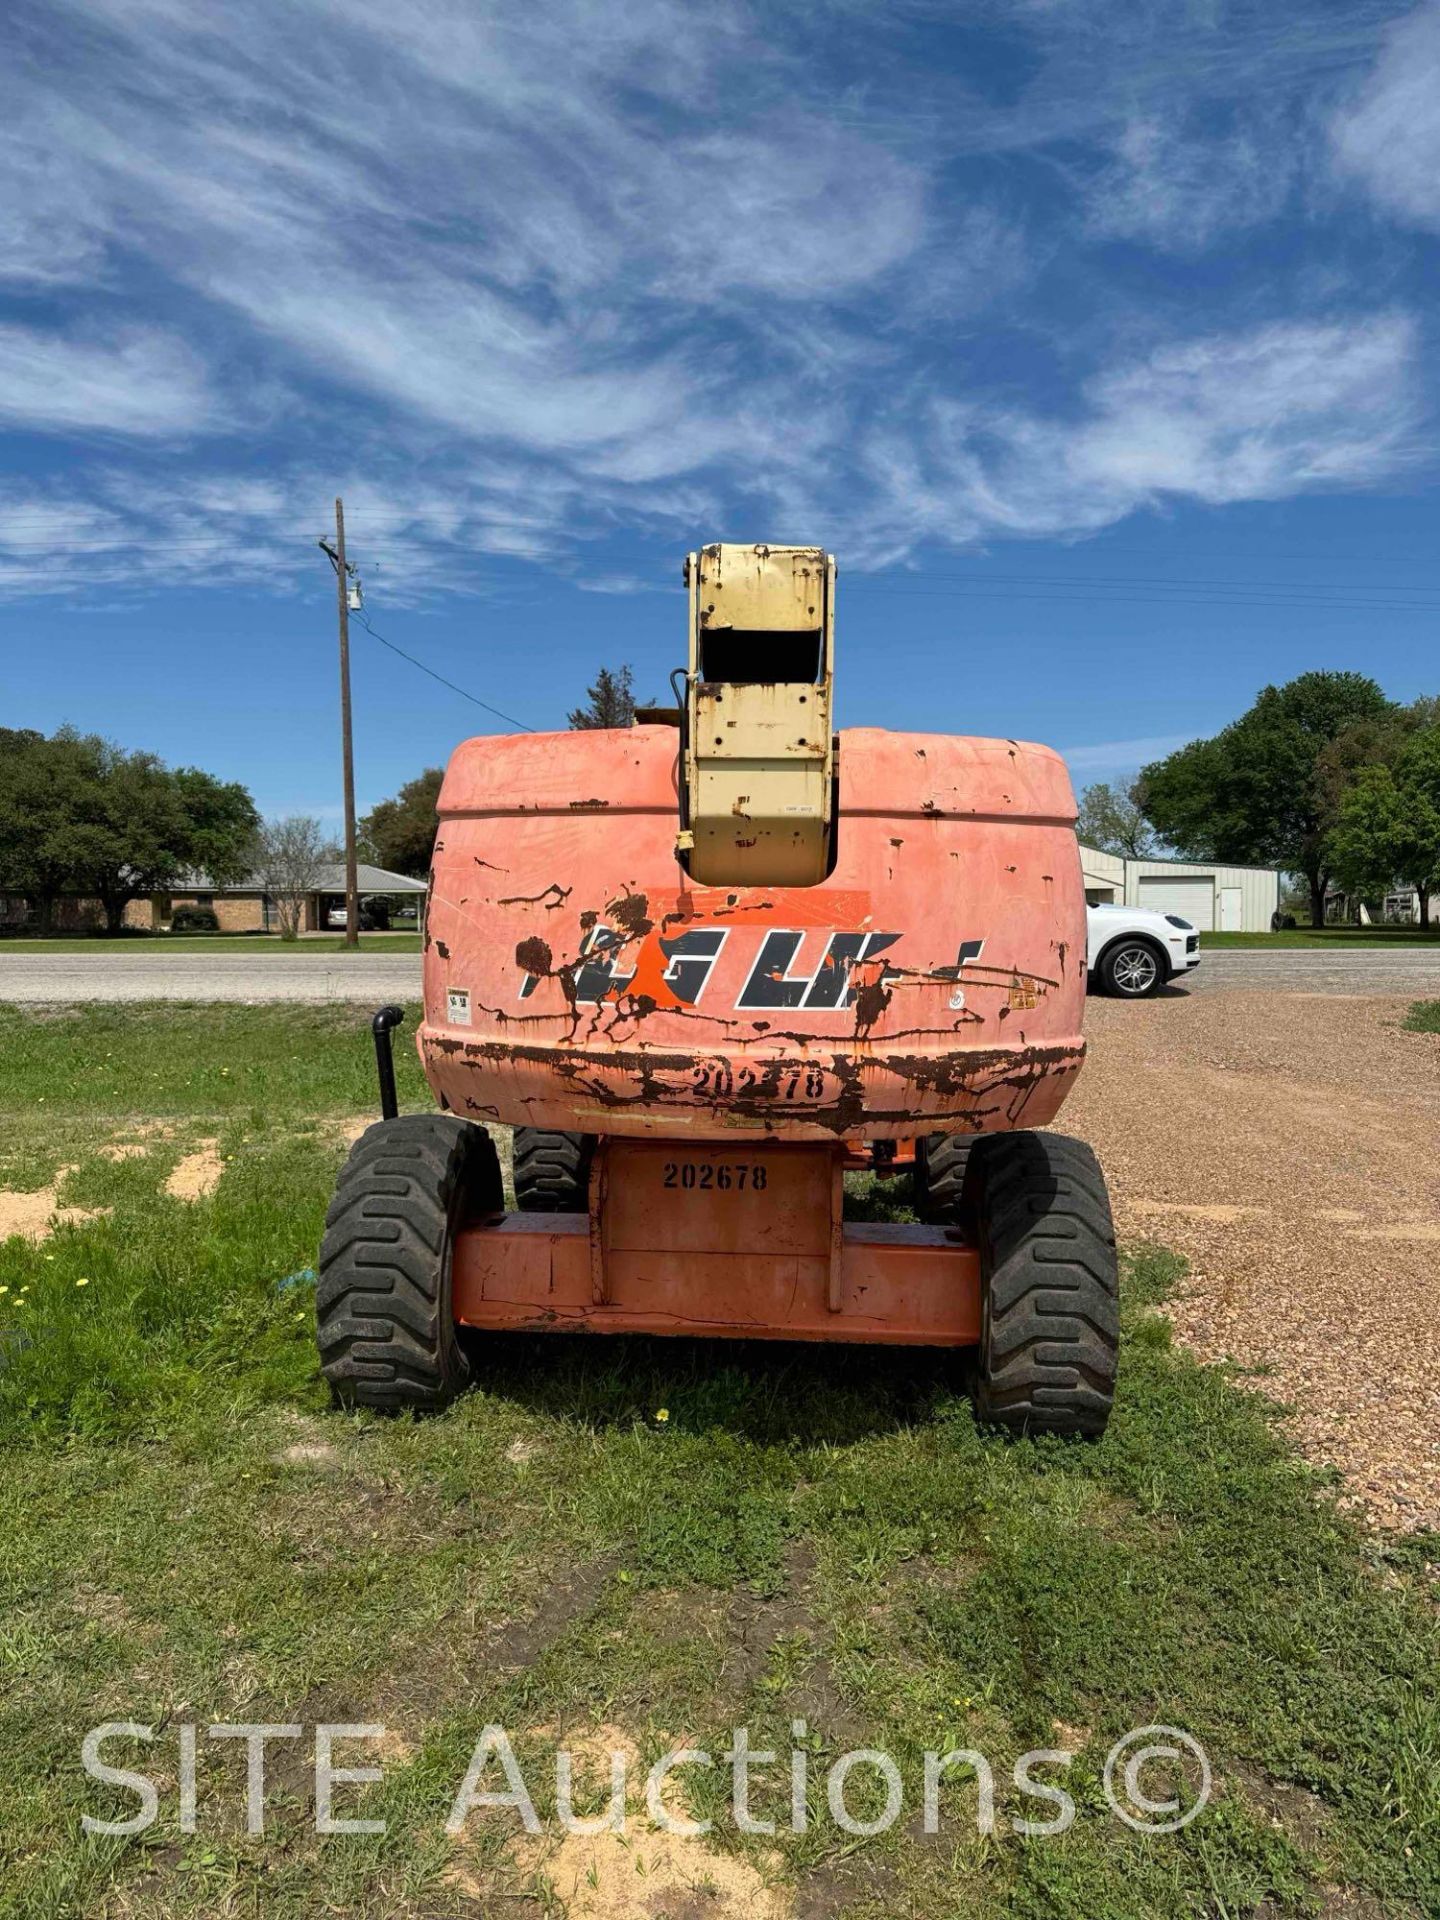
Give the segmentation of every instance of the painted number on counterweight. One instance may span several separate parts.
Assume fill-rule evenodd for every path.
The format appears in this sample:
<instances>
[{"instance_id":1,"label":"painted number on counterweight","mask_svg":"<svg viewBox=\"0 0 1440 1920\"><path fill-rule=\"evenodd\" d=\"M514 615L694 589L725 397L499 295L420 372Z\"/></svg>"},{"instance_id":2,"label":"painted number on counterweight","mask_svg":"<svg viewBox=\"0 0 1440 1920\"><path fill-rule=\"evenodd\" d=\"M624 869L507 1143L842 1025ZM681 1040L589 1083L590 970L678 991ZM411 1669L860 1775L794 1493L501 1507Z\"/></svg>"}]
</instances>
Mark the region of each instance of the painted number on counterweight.
<instances>
[{"instance_id":1,"label":"painted number on counterweight","mask_svg":"<svg viewBox=\"0 0 1440 1920\"><path fill-rule=\"evenodd\" d=\"M825 1073L819 1066L786 1068L777 1073L744 1065L736 1070L725 1061L698 1064L692 1071L696 1093L717 1100L729 1099L736 1094L778 1098L786 1101L823 1099L825 1092Z\"/></svg>"},{"instance_id":2,"label":"painted number on counterweight","mask_svg":"<svg viewBox=\"0 0 1440 1920\"><path fill-rule=\"evenodd\" d=\"M749 1189L758 1191L767 1188L768 1170L763 1164L692 1162L665 1162L663 1185L667 1188L701 1192L716 1191L740 1192Z\"/></svg>"}]
</instances>

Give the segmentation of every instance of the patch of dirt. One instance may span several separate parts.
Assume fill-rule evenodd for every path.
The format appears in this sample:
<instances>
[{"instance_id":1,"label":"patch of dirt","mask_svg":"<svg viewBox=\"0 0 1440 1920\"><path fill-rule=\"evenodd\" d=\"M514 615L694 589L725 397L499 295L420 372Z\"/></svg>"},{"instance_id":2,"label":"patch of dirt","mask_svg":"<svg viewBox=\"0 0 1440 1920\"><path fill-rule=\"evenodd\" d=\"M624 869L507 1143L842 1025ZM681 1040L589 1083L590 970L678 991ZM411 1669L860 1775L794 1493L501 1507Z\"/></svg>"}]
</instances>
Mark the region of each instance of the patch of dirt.
<instances>
[{"instance_id":1,"label":"patch of dirt","mask_svg":"<svg viewBox=\"0 0 1440 1920\"><path fill-rule=\"evenodd\" d=\"M542 1909L563 1912L569 1920L792 1920L793 1904L786 1889L771 1885L752 1863L715 1851L705 1836L671 1832L652 1824L645 1810L644 1789L647 1769L636 1745L622 1729L605 1725L588 1734L568 1737L563 1746L571 1753L576 1793L584 1783L601 1792L608 1791L611 1754L623 1754L626 1764L625 1831L573 1834L557 1824L540 1835L521 1834L509 1847L498 1885L458 1860L446 1876L450 1884L490 1912L487 1900L516 1901L539 1898ZM665 1800L677 1820L691 1817L678 1790L683 1775L671 1775Z\"/></svg>"},{"instance_id":2,"label":"patch of dirt","mask_svg":"<svg viewBox=\"0 0 1440 1920\"><path fill-rule=\"evenodd\" d=\"M1420 1910L1411 1903L1388 1904L1365 1890L1335 1886L1323 1886L1311 1890L1320 1903L1314 1908L1315 1920L1421 1920ZM1255 1910L1253 1920L1281 1920L1282 1911L1290 1912L1267 1897Z\"/></svg>"},{"instance_id":3,"label":"patch of dirt","mask_svg":"<svg viewBox=\"0 0 1440 1920\"><path fill-rule=\"evenodd\" d=\"M300 1441L288 1446L275 1457L279 1460L287 1463L308 1464L329 1468L339 1466L340 1456L336 1448L328 1443Z\"/></svg>"},{"instance_id":4,"label":"patch of dirt","mask_svg":"<svg viewBox=\"0 0 1440 1920\"><path fill-rule=\"evenodd\" d=\"M173 1198L192 1203L209 1196L218 1185L223 1171L223 1162L219 1153L217 1139L207 1139L194 1151L185 1155L177 1164L164 1183L164 1191Z\"/></svg>"},{"instance_id":5,"label":"patch of dirt","mask_svg":"<svg viewBox=\"0 0 1440 1920\"><path fill-rule=\"evenodd\" d=\"M1310 1459L1338 1467L1354 1500L1379 1524L1407 1531L1440 1528L1440 1316L1435 1312L1434 1249L1440 1235L1440 1037L1400 1031L1409 1000L1225 990L1131 1003L1091 1000L1086 1013L1090 1058L1057 1125L1091 1141L1105 1166L1122 1242L1158 1238L1188 1258L1191 1274L1169 1310L1177 1335L1202 1356L1265 1370L1264 1390L1292 1405L1291 1431Z\"/></svg>"},{"instance_id":6,"label":"patch of dirt","mask_svg":"<svg viewBox=\"0 0 1440 1920\"><path fill-rule=\"evenodd\" d=\"M1323 1853L1333 1816L1325 1802L1306 1788L1274 1780L1253 1765L1232 1758L1225 1763L1223 1772L1227 1779L1240 1782L1246 1800L1264 1816L1274 1828L1283 1832L1302 1851L1311 1855Z\"/></svg>"},{"instance_id":7,"label":"patch of dirt","mask_svg":"<svg viewBox=\"0 0 1440 1920\"><path fill-rule=\"evenodd\" d=\"M113 1141L101 1146L98 1150L99 1157L112 1162L120 1162L145 1157L148 1151L144 1143L137 1141Z\"/></svg>"},{"instance_id":8,"label":"patch of dirt","mask_svg":"<svg viewBox=\"0 0 1440 1920\"><path fill-rule=\"evenodd\" d=\"M111 1631L120 1632L133 1630L136 1625L135 1617L127 1601L121 1596L106 1590L84 1584L77 1588L71 1602L76 1612Z\"/></svg>"},{"instance_id":9,"label":"patch of dirt","mask_svg":"<svg viewBox=\"0 0 1440 1920\"><path fill-rule=\"evenodd\" d=\"M573 1622L593 1611L620 1560L614 1555L558 1571L547 1583L536 1611L518 1620L500 1625L480 1652L487 1666L516 1669L530 1666Z\"/></svg>"},{"instance_id":10,"label":"patch of dirt","mask_svg":"<svg viewBox=\"0 0 1440 1920\"><path fill-rule=\"evenodd\" d=\"M803 1542L792 1542L786 1552L783 1585L778 1594L761 1596L747 1589L736 1590L730 1605L722 1679L726 1687L741 1695L758 1683L766 1671L772 1651L780 1639L801 1633L816 1635L816 1623L804 1595L816 1569L813 1551Z\"/></svg>"},{"instance_id":11,"label":"patch of dirt","mask_svg":"<svg viewBox=\"0 0 1440 1920\"><path fill-rule=\"evenodd\" d=\"M30 1191L0 1189L0 1241L15 1235L34 1244L48 1238L57 1226L88 1223L107 1214L109 1209L58 1205L58 1194L68 1176L76 1170L72 1166L59 1168L50 1186Z\"/></svg>"}]
</instances>

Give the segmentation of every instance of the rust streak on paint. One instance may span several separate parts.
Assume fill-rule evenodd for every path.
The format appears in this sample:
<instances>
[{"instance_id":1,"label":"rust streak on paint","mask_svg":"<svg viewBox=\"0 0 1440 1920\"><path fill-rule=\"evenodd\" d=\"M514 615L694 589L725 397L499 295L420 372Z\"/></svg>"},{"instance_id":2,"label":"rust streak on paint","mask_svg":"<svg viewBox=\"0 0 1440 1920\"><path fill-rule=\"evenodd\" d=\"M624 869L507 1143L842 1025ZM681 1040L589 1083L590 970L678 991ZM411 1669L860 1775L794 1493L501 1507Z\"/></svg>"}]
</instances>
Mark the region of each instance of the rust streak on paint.
<instances>
[{"instance_id":1,"label":"rust streak on paint","mask_svg":"<svg viewBox=\"0 0 1440 1920\"><path fill-rule=\"evenodd\" d=\"M574 888L562 888L558 882L551 882L541 893L531 896L513 896L501 898L495 903L499 906L526 904L544 904L547 911L553 910L563 904L569 897Z\"/></svg>"}]
</instances>

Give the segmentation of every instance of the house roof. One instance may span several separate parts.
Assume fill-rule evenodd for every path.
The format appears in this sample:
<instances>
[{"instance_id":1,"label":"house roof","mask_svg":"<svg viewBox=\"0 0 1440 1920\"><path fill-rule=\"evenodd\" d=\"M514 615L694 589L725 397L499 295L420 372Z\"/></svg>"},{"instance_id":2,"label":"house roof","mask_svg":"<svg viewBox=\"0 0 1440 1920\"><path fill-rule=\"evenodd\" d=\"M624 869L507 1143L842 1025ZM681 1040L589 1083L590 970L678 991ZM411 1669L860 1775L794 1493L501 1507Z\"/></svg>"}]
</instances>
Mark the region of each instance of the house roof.
<instances>
[{"instance_id":1,"label":"house roof","mask_svg":"<svg viewBox=\"0 0 1440 1920\"><path fill-rule=\"evenodd\" d=\"M417 895L426 892L427 882L362 862L357 864L357 886L360 894L384 894ZM206 892L229 894L263 893L266 889L260 876L252 875L237 883L217 888L203 872L191 872L170 891L177 893ZM345 870L343 862L323 863L317 870L318 878L312 892L344 894L345 888Z\"/></svg>"},{"instance_id":2,"label":"house roof","mask_svg":"<svg viewBox=\"0 0 1440 1920\"><path fill-rule=\"evenodd\" d=\"M424 894L428 882L365 863L357 863L357 887L361 893L385 893ZM345 870L343 861L325 866L317 890L327 892L343 892L345 888Z\"/></svg>"}]
</instances>

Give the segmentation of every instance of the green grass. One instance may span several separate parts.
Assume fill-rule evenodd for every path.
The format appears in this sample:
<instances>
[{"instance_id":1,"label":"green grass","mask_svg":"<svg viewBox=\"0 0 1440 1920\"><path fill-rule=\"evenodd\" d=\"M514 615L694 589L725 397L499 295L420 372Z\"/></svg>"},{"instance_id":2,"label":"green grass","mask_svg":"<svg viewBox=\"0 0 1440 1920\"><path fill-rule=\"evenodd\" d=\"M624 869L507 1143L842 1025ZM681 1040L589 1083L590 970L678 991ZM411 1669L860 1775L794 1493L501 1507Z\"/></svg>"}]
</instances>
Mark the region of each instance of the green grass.
<instances>
[{"instance_id":1,"label":"green grass","mask_svg":"<svg viewBox=\"0 0 1440 1920\"><path fill-rule=\"evenodd\" d=\"M0 937L0 952L116 954L163 953L178 951L268 952L278 954L330 954L347 951L343 935L305 936L294 942L283 942L278 935L207 933L180 934L129 931L114 938L98 935L52 936L15 935ZM421 935L414 930L359 934L360 949L388 953L421 951Z\"/></svg>"},{"instance_id":2,"label":"green grass","mask_svg":"<svg viewBox=\"0 0 1440 1920\"><path fill-rule=\"evenodd\" d=\"M1402 1024L1405 1030L1415 1032L1440 1033L1440 1000L1423 1000L1412 1003Z\"/></svg>"},{"instance_id":3,"label":"green grass","mask_svg":"<svg viewBox=\"0 0 1440 1920\"><path fill-rule=\"evenodd\" d=\"M1007 1443L977 1429L952 1360L916 1353L564 1338L496 1340L477 1354L478 1386L441 1419L397 1422L331 1412L316 1372L310 1294L283 1281L312 1263L345 1118L373 1104L367 1024L343 1008L101 1008L53 1017L0 1009L0 1188L60 1183L61 1202L110 1212L0 1251L0 1890L2 1920L95 1914L427 1916L566 1911L540 1863L506 1845L513 1823L495 1814L451 1844L441 1826L481 1726L507 1725L544 1812L543 1762L574 1735L613 1724L653 1758L679 1736L720 1753L733 1725L788 1756L796 1716L812 1748L811 1831L758 1842L733 1831L716 1776L693 1774L692 1809L718 1819L710 1847L797 1891L801 1912L1039 1919L1312 1914L1335 1885L1356 1889L1353 1915L1440 1909L1440 1645L1430 1585L1437 1544L1366 1537L1288 1447L1270 1403L1173 1347L1161 1309L1182 1269L1163 1249L1137 1248L1126 1261L1124 1383L1109 1434L1096 1446ZM381 1720L398 1738L382 1786L342 1790L343 1812L385 1816L385 1836L318 1839L309 1828L304 1771L282 1761L263 1840L244 1835L236 1756L205 1750L197 1834L176 1826L175 1720ZM838 1832L824 1811L824 1767L854 1745L887 1749L913 1789L926 1747L975 1746L995 1759L1001 1825L976 1835L973 1785L949 1788L938 1842L909 1820L868 1842ZM1167 1839L1136 1837L1105 1811L1098 1769L1117 1734L1158 1721L1187 1727L1212 1757L1216 1798L1194 1825ZM155 1725L161 1820L132 1840L82 1838L78 1816L134 1806L82 1775L82 1732L107 1718ZM1082 1811L1063 1839L1022 1839L1006 1817L1049 1813L1008 1786L1006 1768L1027 1747L1076 1748L1067 1782ZM163 1179L204 1138L226 1155L217 1191L194 1204L167 1198ZM636 1914L708 1912L700 1893L671 1907L636 1879ZM411 1047L400 1046L402 1102L424 1098ZM784 1773L754 1795L757 1813L785 1815Z\"/></svg>"},{"instance_id":4,"label":"green grass","mask_svg":"<svg viewBox=\"0 0 1440 1920\"><path fill-rule=\"evenodd\" d=\"M1276 949L1289 948L1374 947L1424 945L1440 941L1440 929L1422 930L1417 927L1384 926L1380 927L1347 926L1244 933L1202 932L1201 949L1238 948Z\"/></svg>"}]
</instances>

